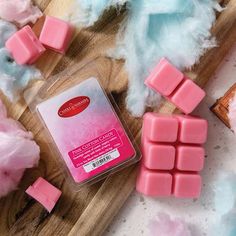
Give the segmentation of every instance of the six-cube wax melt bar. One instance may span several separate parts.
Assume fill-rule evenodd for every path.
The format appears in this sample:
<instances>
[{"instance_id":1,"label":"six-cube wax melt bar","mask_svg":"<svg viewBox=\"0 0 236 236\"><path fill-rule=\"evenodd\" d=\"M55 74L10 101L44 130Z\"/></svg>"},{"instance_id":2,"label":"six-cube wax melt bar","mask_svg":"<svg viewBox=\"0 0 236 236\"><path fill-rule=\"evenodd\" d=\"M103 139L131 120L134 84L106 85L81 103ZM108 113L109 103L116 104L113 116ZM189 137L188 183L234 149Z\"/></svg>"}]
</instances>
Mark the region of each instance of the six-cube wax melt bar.
<instances>
[{"instance_id":1,"label":"six-cube wax melt bar","mask_svg":"<svg viewBox=\"0 0 236 236\"><path fill-rule=\"evenodd\" d=\"M205 96L205 92L197 85L193 81L189 79L180 71L171 64L167 59L163 58L160 62L154 69L148 78L146 79L145 84L152 89L157 92L158 92L165 97L170 101L183 112L186 114L190 114L199 104Z\"/></svg>"},{"instance_id":2,"label":"six-cube wax melt bar","mask_svg":"<svg viewBox=\"0 0 236 236\"><path fill-rule=\"evenodd\" d=\"M153 113L146 113L144 117L142 133L142 140L141 145L143 157L136 187L138 191L146 195L158 197L174 196L180 198L195 198L199 197L201 190L201 177L198 172L202 170L204 164L205 152L202 146L206 141L207 137L208 124L206 120L196 117L181 115L164 115Z\"/></svg>"},{"instance_id":3,"label":"six-cube wax melt bar","mask_svg":"<svg viewBox=\"0 0 236 236\"><path fill-rule=\"evenodd\" d=\"M26 26L20 30L10 37L6 43L6 47L11 53L16 62L21 65L24 64L32 64L46 51L45 47L60 53L64 54L66 51L73 35L74 29L71 24L60 19L50 16L46 16L46 18L39 39L37 37L30 26Z\"/></svg>"}]
</instances>

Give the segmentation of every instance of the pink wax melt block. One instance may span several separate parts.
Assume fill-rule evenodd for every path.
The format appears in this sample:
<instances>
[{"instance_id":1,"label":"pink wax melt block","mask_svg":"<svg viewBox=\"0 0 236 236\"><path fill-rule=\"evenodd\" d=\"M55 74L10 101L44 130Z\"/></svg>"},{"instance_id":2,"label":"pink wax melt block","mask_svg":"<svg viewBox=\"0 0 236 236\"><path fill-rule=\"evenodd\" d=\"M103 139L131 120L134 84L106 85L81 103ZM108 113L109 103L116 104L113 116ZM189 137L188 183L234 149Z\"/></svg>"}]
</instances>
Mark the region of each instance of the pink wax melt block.
<instances>
[{"instance_id":1,"label":"pink wax melt block","mask_svg":"<svg viewBox=\"0 0 236 236\"><path fill-rule=\"evenodd\" d=\"M147 141L143 150L143 158L144 164L147 168L152 169L166 170L170 170L174 168L175 160L175 147L171 145L160 145L152 143Z\"/></svg>"},{"instance_id":2,"label":"pink wax melt block","mask_svg":"<svg viewBox=\"0 0 236 236\"><path fill-rule=\"evenodd\" d=\"M157 197L166 197L171 195L172 193L172 175L168 173L156 172L149 170L144 167L143 166L140 170L137 180L136 186L136 190L139 192L144 194L148 196Z\"/></svg>"},{"instance_id":3,"label":"pink wax melt block","mask_svg":"<svg viewBox=\"0 0 236 236\"><path fill-rule=\"evenodd\" d=\"M150 87L154 90L165 96L168 96L172 94L172 93L181 82L184 78L184 77L183 73L176 68L171 64L169 62L167 59L163 58L160 62L154 69L146 80L145 83L148 87Z\"/></svg>"},{"instance_id":4,"label":"pink wax melt block","mask_svg":"<svg viewBox=\"0 0 236 236\"><path fill-rule=\"evenodd\" d=\"M196 174L177 173L174 176L174 182L173 193L175 197L182 198L199 198L201 192L201 188L202 184L201 176L197 174Z\"/></svg>"},{"instance_id":5,"label":"pink wax melt block","mask_svg":"<svg viewBox=\"0 0 236 236\"><path fill-rule=\"evenodd\" d=\"M202 144L204 144L205 143L207 139L208 127L208 122L204 119L202 119L197 117L187 116L183 116L179 115L181 116L176 116L180 123L179 141L183 143Z\"/></svg>"},{"instance_id":6,"label":"pink wax melt block","mask_svg":"<svg viewBox=\"0 0 236 236\"><path fill-rule=\"evenodd\" d=\"M60 197L62 192L58 189L52 185L44 179L40 177L39 177L33 185L29 187L26 191L26 193L36 200L46 208L49 213L53 210L53 209Z\"/></svg>"},{"instance_id":7,"label":"pink wax melt block","mask_svg":"<svg viewBox=\"0 0 236 236\"><path fill-rule=\"evenodd\" d=\"M178 89L175 93L170 99L173 104L174 104L182 111L186 114L190 114L199 104L202 101L206 94L205 93L201 88L192 81L190 79L186 79L184 82Z\"/></svg>"},{"instance_id":8,"label":"pink wax melt block","mask_svg":"<svg viewBox=\"0 0 236 236\"><path fill-rule=\"evenodd\" d=\"M185 171L201 171L203 168L204 164L205 152L204 148L196 146L185 146L181 145L177 147L176 163L176 167L178 170Z\"/></svg>"},{"instance_id":9,"label":"pink wax melt block","mask_svg":"<svg viewBox=\"0 0 236 236\"><path fill-rule=\"evenodd\" d=\"M197 85L192 81L185 76L167 60L163 58L160 62L154 69L151 73L149 77L145 80L145 84L152 89L157 92L164 96L183 112L186 114L190 114L199 104L205 96L205 92Z\"/></svg>"},{"instance_id":10,"label":"pink wax melt block","mask_svg":"<svg viewBox=\"0 0 236 236\"><path fill-rule=\"evenodd\" d=\"M46 17L40 36L40 42L46 47L60 53L64 54L66 51L72 38L74 30L74 27L70 24L69 23L57 18L49 16L46 16Z\"/></svg>"},{"instance_id":11,"label":"pink wax melt block","mask_svg":"<svg viewBox=\"0 0 236 236\"><path fill-rule=\"evenodd\" d=\"M151 141L162 142L174 142L177 140L178 132L179 121L175 117L166 115L160 115L153 113L146 113L144 116L143 131L148 139Z\"/></svg>"},{"instance_id":12,"label":"pink wax melt block","mask_svg":"<svg viewBox=\"0 0 236 236\"><path fill-rule=\"evenodd\" d=\"M184 198L194 198L199 196L201 188L201 179L197 172L202 170L204 165L205 151L201 145L206 142L208 125L206 120L196 117L181 115L167 115L152 113L146 113L143 120L143 124L141 144L142 156L141 168L137 182L137 190L146 195L154 196L149 186L155 186L157 189L162 189L162 185L157 181L156 182L156 187L153 179L152 183L148 183L149 179L147 176L158 176L161 174L168 174L173 176L172 190L171 195ZM161 192L155 194L155 196L162 196ZM176 126L171 126L173 121ZM192 188L188 187L192 182ZM139 185L144 186L142 189ZM145 186L148 186L148 191ZM145 178L142 181L141 178Z\"/></svg>"},{"instance_id":13,"label":"pink wax melt block","mask_svg":"<svg viewBox=\"0 0 236 236\"><path fill-rule=\"evenodd\" d=\"M17 63L21 65L26 64L32 64L44 53L45 49L38 39L33 31L30 26L26 26L20 30L10 37L7 41L5 46L11 53L14 59Z\"/></svg>"},{"instance_id":14,"label":"pink wax melt block","mask_svg":"<svg viewBox=\"0 0 236 236\"><path fill-rule=\"evenodd\" d=\"M78 188L84 184L93 180L119 168L124 167L129 164L137 162L140 158L138 151L134 146L104 91L96 78L92 77L62 92L57 95L46 100L36 106L36 109L47 129L55 144L55 148L58 152L65 165L64 166L70 174L71 180L74 186Z\"/></svg>"}]
</instances>

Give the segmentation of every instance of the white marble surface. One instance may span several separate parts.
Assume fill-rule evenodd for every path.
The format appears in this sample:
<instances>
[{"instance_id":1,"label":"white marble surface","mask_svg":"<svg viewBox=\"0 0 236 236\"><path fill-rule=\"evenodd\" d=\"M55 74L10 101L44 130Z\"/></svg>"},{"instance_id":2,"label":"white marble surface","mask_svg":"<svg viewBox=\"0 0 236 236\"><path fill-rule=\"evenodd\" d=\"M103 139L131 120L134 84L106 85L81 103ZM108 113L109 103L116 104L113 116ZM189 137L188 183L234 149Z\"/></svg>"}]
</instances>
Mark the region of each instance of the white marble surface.
<instances>
[{"instance_id":1,"label":"white marble surface","mask_svg":"<svg viewBox=\"0 0 236 236\"><path fill-rule=\"evenodd\" d=\"M207 156L204 170L202 173L204 184L201 198L197 200L182 200L170 198L168 199L154 199L145 197L135 192L130 196L128 200L105 233L105 236L130 236L128 235L143 236L150 235L149 224L150 220L154 219L159 212L165 212L174 217L180 217L190 224L195 236L210 235L209 229L216 219L216 213L213 204L213 200L212 185L219 172L234 170L236 173L236 137L209 109L217 99L223 95L228 90L230 86L236 82L236 45L225 59L219 69L215 74L206 87L207 96L205 100L200 106L195 113L200 115L209 121L209 138L206 147Z\"/></svg>"}]
</instances>

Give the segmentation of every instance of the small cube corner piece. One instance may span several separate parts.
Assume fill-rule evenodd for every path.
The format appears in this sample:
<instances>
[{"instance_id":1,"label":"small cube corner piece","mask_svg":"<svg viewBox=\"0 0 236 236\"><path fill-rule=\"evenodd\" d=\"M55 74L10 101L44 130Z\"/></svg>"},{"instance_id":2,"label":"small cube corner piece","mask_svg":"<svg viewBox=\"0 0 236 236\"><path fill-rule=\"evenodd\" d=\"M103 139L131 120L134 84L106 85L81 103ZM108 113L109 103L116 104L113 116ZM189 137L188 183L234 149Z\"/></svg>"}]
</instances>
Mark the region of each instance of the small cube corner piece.
<instances>
[{"instance_id":1,"label":"small cube corner piece","mask_svg":"<svg viewBox=\"0 0 236 236\"><path fill-rule=\"evenodd\" d=\"M46 17L40 36L39 40L45 47L53 50L59 53L64 54L68 48L73 35L74 29L74 27L69 23L57 18L50 16L46 16Z\"/></svg>"},{"instance_id":2,"label":"small cube corner piece","mask_svg":"<svg viewBox=\"0 0 236 236\"><path fill-rule=\"evenodd\" d=\"M27 188L26 193L37 201L43 206L46 208L49 213L51 212L56 204L60 197L62 192L58 189L52 185L44 179L40 177L34 182L35 183L31 186Z\"/></svg>"},{"instance_id":3,"label":"small cube corner piece","mask_svg":"<svg viewBox=\"0 0 236 236\"><path fill-rule=\"evenodd\" d=\"M40 42L30 26L27 25L18 31L10 37L7 41L5 47L9 50L12 55L12 56L17 63L21 65L28 64L32 64L45 52L45 48L43 46Z\"/></svg>"},{"instance_id":4,"label":"small cube corner piece","mask_svg":"<svg viewBox=\"0 0 236 236\"><path fill-rule=\"evenodd\" d=\"M167 59L163 58L157 66L153 70L150 74L145 81L146 85L155 91L160 93L162 95L168 100L172 102L176 107L186 114L190 114L199 104L205 96L205 92L197 85L193 81L188 78L180 71L170 63Z\"/></svg>"},{"instance_id":5,"label":"small cube corner piece","mask_svg":"<svg viewBox=\"0 0 236 236\"><path fill-rule=\"evenodd\" d=\"M143 124L141 145L142 155L143 157L141 163L140 171L138 175L136 188L139 192L152 197L159 197L174 196L180 198L197 198L200 196L201 188L201 177L198 173L204 168L205 151L202 145L206 142L208 129L208 125L206 120L196 117L184 115L167 115L152 113L146 113L144 117Z\"/></svg>"}]
</instances>

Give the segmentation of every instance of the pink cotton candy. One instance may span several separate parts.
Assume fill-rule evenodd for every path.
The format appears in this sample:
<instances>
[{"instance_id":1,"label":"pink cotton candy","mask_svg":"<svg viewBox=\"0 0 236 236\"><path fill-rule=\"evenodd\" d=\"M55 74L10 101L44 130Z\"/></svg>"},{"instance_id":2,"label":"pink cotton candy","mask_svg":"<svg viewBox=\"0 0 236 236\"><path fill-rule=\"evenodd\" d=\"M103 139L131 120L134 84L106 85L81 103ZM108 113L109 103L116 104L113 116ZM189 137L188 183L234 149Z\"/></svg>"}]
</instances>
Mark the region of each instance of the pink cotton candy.
<instances>
[{"instance_id":1,"label":"pink cotton candy","mask_svg":"<svg viewBox=\"0 0 236 236\"><path fill-rule=\"evenodd\" d=\"M0 18L1 18L7 21L16 23L20 26L26 25L28 23L35 23L38 18L42 16L42 13L38 7L32 5L31 0L0 0Z\"/></svg>"},{"instance_id":2,"label":"pink cotton candy","mask_svg":"<svg viewBox=\"0 0 236 236\"><path fill-rule=\"evenodd\" d=\"M6 195L10 192L16 189L18 184L22 177L26 168L31 168L37 165L39 160L39 152L40 154L39 146L33 141L33 137L32 133L25 130L25 129L19 122L7 117L6 108L0 100L0 184L0 198Z\"/></svg>"},{"instance_id":3,"label":"pink cotton candy","mask_svg":"<svg viewBox=\"0 0 236 236\"><path fill-rule=\"evenodd\" d=\"M188 226L185 222L180 219L171 219L170 216L164 213L159 213L156 219L155 219L151 221L149 226L150 228L150 235L153 236L191 236L192 234Z\"/></svg>"},{"instance_id":4,"label":"pink cotton candy","mask_svg":"<svg viewBox=\"0 0 236 236\"><path fill-rule=\"evenodd\" d=\"M236 133L236 93L230 102L229 101L228 116L230 124L232 130Z\"/></svg>"}]
</instances>

